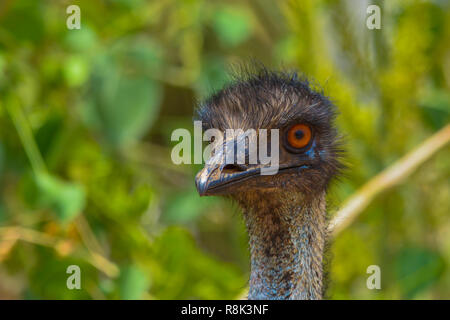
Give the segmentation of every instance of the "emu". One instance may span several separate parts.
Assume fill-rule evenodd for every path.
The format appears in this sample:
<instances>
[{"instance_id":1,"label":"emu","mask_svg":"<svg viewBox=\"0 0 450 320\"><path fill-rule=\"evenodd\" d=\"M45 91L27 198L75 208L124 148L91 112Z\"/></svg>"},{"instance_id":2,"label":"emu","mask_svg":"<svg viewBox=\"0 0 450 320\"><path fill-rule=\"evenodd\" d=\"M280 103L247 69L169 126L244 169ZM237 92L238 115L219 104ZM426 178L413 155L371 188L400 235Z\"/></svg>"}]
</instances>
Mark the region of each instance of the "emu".
<instances>
[{"instance_id":1,"label":"emu","mask_svg":"<svg viewBox=\"0 0 450 320\"><path fill-rule=\"evenodd\" d=\"M279 171L274 175L261 175L262 163L227 164L223 161L224 153L215 153L196 177L196 185L200 196L220 195L233 199L241 207L249 236L251 263L248 299L321 299L323 295L323 257L327 236L326 192L331 180L342 170L340 139L334 124L336 108L321 92L313 88L306 79L300 79L295 72L273 72L263 68L245 74L200 104L197 113L205 129L214 128L223 132L227 129L279 129L279 144L268 148L279 147ZM230 136L214 143L228 143ZM231 138L239 141L239 136Z\"/></svg>"}]
</instances>

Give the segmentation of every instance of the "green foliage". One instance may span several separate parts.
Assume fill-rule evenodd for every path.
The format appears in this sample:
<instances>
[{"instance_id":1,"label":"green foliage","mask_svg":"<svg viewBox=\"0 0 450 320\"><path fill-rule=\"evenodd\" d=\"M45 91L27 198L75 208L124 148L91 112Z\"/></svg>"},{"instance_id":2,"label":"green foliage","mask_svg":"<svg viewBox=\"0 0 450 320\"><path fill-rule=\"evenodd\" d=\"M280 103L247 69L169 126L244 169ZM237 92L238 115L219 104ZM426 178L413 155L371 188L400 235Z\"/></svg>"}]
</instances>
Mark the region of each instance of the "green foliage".
<instances>
[{"instance_id":1,"label":"green foliage","mask_svg":"<svg viewBox=\"0 0 450 320\"><path fill-rule=\"evenodd\" d=\"M159 298L164 299L231 299L235 298L235 294L241 289L245 281L235 267L223 263L219 263L204 254L197 248L194 240L185 230L178 228L168 228L160 238L154 244L155 256L157 260L161 262L164 268L160 268L155 272L156 276L154 286Z\"/></svg>"},{"instance_id":2,"label":"green foliage","mask_svg":"<svg viewBox=\"0 0 450 320\"><path fill-rule=\"evenodd\" d=\"M215 14L212 19L214 28L220 41L227 46L235 46L243 42L250 36L251 32L251 16L244 10L238 7L227 6L229 7L222 7L216 10Z\"/></svg>"},{"instance_id":3,"label":"green foliage","mask_svg":"<svg viewBox=\"0 0 450 320\"><path fill-rule=\"evenodd\" d=\"M330 214L366 181L450 122L450 106L448 61L450 45L450 9L445 1L378 1L382 9L382 30L367 30L361 1L294 0L272 1L206 1L80 0L81 30L66 29L66 2L18 0L0 4L0 298L55 299L214 299L237 298L246 286L249 272L247 240L239 211L223 199L197 197L193 179L200 166L174 165L170 158L172 129L183 127L191 130L193 109L198 100L228 82L227 66L254 58L273 68L295 68L321 85L341 111L336 123L346 138L348 170L340 182L334 184L329 192ZM328 297L336 299L449 298L450 278L450 218L450 167L448 146L413 173L404 183L382 194L333 243ZM66 289L66 268L74 263L82 269L82 290ZM382 290L367 290L367 266L380 265Z\"/></svg>"},{"instance_id":4,"label":"green foliage","mask_svg":"<svg viewBox=\"0 0 450 320\"><path fill-rule=\"evenodd\" d=\"M44 172L37 172L35 176L35 183L38 189L37 196L42 207L50 207L57 217L62 223L66 223L74 219L84 209L85 203L85 194L83 190L82 185L74 183L67 183L56 177Z\"/></svg>"},{"instance_id":5,"label":"green foliage","mask_svg":"<svg viewBox=\"0 0 450 320\"><path fill-rule=\"evenodd\" d=\"M119 283L120 299L133 300L140 299L143 297L143 293L147 291L149 286L149 282L147 278L145 273L141 271L138 267L134 265L130 265L125 267L121 269L121 273Z\"/></svg>"},{"instance_id":6,"label":"green foliage","mask_svg":"<svg viewBox=\"0 0 450 320\"><path fill-rule=\"evenodd\" d=\"M78 259L70 257L59 257L54 255L47 249L43 250L38 250L39 254L36 262L28 268L27 276L30 282L24 293L24 298L31 299L88 299L91 297L86 289L95 286L95 269L84 262L83 259ZM69 274L66 273L66 269L70 265L78 265L81 270L81 288L86 290L67 290L66 283ZM63 264L65 268L60 268ZM60 286L64 286L64 291Z\"/></svg>"},{"instance_id":7,"label":"green foliage","mask_svg":"<svg viewBox=\"0 0 450 320\"><path fill-rule=\"evenodd\" d=\"M443 259L439 254L426 249L414 248L405 248L397 255L397 259L395 262L395 272L398 279L398 283L405 298L409 299L413 298L416 294L437 282L444 271L444 263Z\"/></svg>"}]
</instances>

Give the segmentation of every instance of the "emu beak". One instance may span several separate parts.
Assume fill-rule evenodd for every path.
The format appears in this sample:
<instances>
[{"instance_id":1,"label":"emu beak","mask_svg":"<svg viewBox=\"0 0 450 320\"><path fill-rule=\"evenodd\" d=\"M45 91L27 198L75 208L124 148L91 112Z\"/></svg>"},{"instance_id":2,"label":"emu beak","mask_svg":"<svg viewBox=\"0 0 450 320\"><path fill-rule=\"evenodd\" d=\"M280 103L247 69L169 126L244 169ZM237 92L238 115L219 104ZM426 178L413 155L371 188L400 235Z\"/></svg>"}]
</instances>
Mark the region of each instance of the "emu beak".
<instances>
[{"instance_id":1,"label":"emu beak","mask_svg":"<svg viewBox=\"0 0 450 320\"><path fill-rule=\"evenodd\" d=\"M258 175L261 172L259 167L250 169L245 165L237 165L223 164L209 165L207 164L196 176L195 180L197 189L201 197L202 196L221 194L227 194L227 187L239 182L247 178Z\"/></svg>"},{"instance_id":2,"label":"emu beak","mask_svg":"<svg viewBox=\"0 0 450 320\"><path fill-rule=\"evenodd\" d=\"M221 172L224 168L220 165L216 165L212 164L210 165L206 164L204 168L197 174L195 180L197 189L201 197L202 196L207 195L208 189L210 188L210 184L212 183L220 181Z\"/></svg>"},{"instance_id":3,"label":"emu beak","mask_svg":"<svg viewBox=\"0 0 450 320\"><path fill-rule=\"evenodd\" d=\"M227 190L229 186L250 177L255 176L261 172L259 165L235 164L227 164L225 160L227 159L226 152L232 153L230 158L235 159L234 154L235 149L233 144L231 148L225 147L228 143L225 141L222 145L222 149L217 151L206 163L203 169L197 173L195 180L197 189L200 195L203 196L221 194L227 194ZM247 155L248 151L247 146L244 151ZM240 136L236 139L239 140Z\"/></svg>"}]
</instances>

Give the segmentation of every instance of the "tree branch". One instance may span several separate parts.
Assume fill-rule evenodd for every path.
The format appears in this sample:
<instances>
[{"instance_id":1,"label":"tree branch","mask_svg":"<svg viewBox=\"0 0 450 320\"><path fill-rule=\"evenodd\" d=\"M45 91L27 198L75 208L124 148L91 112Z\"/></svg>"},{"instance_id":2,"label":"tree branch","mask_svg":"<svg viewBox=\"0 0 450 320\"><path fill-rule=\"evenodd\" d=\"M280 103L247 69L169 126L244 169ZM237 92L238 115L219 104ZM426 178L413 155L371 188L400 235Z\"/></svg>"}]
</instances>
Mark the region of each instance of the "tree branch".
<instances>
[{"instance_id":1,"label":"tree branch","mask_svg":"<svg viewBox=\"0 0 450 320\"><path fill-rule=\"evenodd\" d=\"M351 224L356 218L372 201L378 194L395 185L398 184L413 172L423 163L447 144L450 140L450 124L447 125L425 141L423 143L377 175L370 180L346 200L329 225L329 230L334 237Z\"/></svg>"}]
</instances>

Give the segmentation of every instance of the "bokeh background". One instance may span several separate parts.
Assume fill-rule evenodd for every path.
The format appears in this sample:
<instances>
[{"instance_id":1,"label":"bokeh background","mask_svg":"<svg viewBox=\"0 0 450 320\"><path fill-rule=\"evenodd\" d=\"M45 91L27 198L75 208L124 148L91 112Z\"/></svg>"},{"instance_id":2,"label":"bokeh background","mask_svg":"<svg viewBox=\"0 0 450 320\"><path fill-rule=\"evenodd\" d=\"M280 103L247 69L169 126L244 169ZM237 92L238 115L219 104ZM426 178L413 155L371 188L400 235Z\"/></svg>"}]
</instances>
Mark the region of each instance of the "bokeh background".
<instances>
[{"instance_id":1,"label":"bokeh background","mask_svg":"<svg viewBox=\"0 0 450 320\"><path fill-rule=\"evenodd\" d=\"M172 130L191 127L195 103L228 82L227 66L255 59L272 68L296 69L318 82L339 108L338 126L346 135L350 169L339 183L334 184L329 195L331 216L342 202L372 177L450 122L450 13L448 1L363 1L299 0L295 1L119 0L52 1L4 0L0 1L0 299L235 299L244 296L249 274L249 258L246 233L238 208L221 198L200 198L195 190L194 176L201 166L175 165L170 160ZM357 219L332 242L328 297L334 299L450 299L450 151L448 145L410 175L401 185L381 193ZM66 268L74 263L82 269L82 290L66 289ZM81 30L66 29L66 8L73 3L81 7ZM366 29L367 7L370 3L381 6L381 30ZM382 290L367 290L368 265L380 265Z\"/></svg>"}]
</instances>

